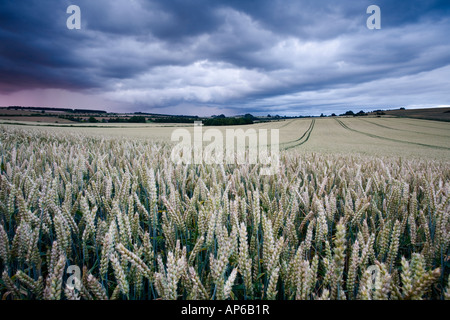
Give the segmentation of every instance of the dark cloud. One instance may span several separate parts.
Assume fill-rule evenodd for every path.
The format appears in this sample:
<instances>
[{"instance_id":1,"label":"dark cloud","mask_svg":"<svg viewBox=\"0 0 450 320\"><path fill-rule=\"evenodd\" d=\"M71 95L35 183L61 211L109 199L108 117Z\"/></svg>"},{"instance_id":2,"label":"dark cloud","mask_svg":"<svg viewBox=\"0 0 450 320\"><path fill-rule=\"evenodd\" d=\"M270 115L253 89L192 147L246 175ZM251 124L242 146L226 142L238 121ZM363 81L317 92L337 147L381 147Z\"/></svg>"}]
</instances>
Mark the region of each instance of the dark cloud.
<instances>
[{"instance_id":1,"label":"dark cloud","mask_svg":"<svg viewBox=\"0 0 450 320\"><path fill-rule=\"evenodd\" d=\"M95 1L81 0L73 1L37 0L23 1L3 0L0 4L0 105L11 103L48 104L53 94L59 104L96 103L111 109L117 108L129 111L167 110L174 113L211 114L223 111L230 114L248 112L259 113L320 114L320 110L336 112L351 106L428 106L448 104L450 90L447 70L450 63L450 41L447 34L450 27L450 3L446 1L390 1L386 0L340 1L309 0L305 1L268 0L189 1L99 0ZM366 29L366 8L372 4L380 5L382 15L382 30ZM71 4L79 5L82 13L82 30L66 29L66 8Z\"/></svg>"}]
</instances>

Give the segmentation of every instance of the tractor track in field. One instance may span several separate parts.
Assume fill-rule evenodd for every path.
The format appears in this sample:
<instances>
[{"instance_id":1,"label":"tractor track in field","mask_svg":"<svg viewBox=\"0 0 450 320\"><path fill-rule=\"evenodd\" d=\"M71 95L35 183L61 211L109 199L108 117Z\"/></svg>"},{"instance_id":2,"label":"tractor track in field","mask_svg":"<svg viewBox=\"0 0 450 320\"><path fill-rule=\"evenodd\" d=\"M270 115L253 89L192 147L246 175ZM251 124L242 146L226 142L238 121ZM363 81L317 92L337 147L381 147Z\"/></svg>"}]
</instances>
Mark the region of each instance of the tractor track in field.
<instances>
[{"instance_id":1,"label":"tractor track in field","mask_svg":"<svg viewBox=\"0 0 450 320\"><path fill-rule=\"evenodd\" d=\"M379 127L393 130L406 132L417 133L432 136L436 136L450 138L450 136L435 134L423 132L419 132L412 130L401 129L380 124L363 119L358 119L365 122L371 124L375 125Z\"/></svg>"},{"instance_id":2,"label":"tractor track in field","mask_svg":"<svg viewBox=\"0 0 450 320\"><path fill-rule=\"evenodd\" d=\"M291 120L289 120L287 121L278 128L279 129L283 128L289 125L295 121L295 119Z\"/></svg>"},{"instance_id":3,"label":"tractor track in field","mask_svg":"<svg viewBox=\"0 0 450 320\"><path fill-rule=\"evenodd\" d=\"M370 137L379 139L384 140L400 143L416 145L426 147L437 149L450 150L450 148L420 143L402 140L398 140L398 139L384 137L369 133L350 128L344 123L340 120L339 119L335 119L342 127L350 131L362 134Z\"/></svg>"},{"instance_id":4,"label":"tractor track in field","mask_svg":"<svg viewBox=\"0 0 450 320\"><path fill-rule=\"evenodd\" d=\"M309 127L308 128L303 134L301 137L295 140L287 142L280 144L281 145L285 145L293 143L296 143L296 144L282 148L285 150L291 149L292 148L297 147L307 142L309 139L314 127L316 119L312 119L312 120ZM297 144L296 142L300 141Z\"/></svg>"},{"instance_id":5,"label":"tractor track in field","mask_svg":"<svg viewBox=\"0 0 450 320\"><path fill-rule=\"evenodd\" d=\"M407 120L414 120L412 121L419 120L426 120L424 119L406 118L397 118L397 121L400 123L410 126L415 127L419 127L425 129L435 129L439 130L448 131L448 128L439 128L422 124L423 123L417 123L418 121L416 123L412 123L409 121Z\"/></svg>"}]
</instances>

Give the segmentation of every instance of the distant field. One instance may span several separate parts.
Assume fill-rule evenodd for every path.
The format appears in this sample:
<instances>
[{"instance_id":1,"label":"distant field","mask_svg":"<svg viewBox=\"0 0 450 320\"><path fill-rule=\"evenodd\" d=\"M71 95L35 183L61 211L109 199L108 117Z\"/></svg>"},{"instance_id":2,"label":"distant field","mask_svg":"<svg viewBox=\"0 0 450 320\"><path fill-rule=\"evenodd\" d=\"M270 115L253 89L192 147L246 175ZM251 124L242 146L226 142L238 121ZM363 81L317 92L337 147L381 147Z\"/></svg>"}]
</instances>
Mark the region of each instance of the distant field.
<instances>
[{"instance_id":1,"label":"distant field","mask_svg":"<svg viewBox=\"0 0 450 320\"><path fill-rule=\"evenodd\" d=\"M12 116L2 115L4 116L0 116L0 121L3 120L9 120L23 122L28 122L49 123L58 123L69 124L73 124L74 122L69 120L56 117L52 116L29 116L25 115L17 116Z\"/></svg>"},{"instance_id":2,"label":"distant field","mask_svg":"<svg viewBox=\"0 0 450 320\"><path fill-rule=\"evenodd\" d=\"M450 159L450 123L444 122L403 118L347 117L337 117L333 118L314 118L292 119L241 126L227 126L215 127L225 135L226 129L278 129L280 137L280 150L310 152L342 153L340 154L357 153L371 155L445 159ZM81 133L96 136L115 138L125 138L156 139L169 142L173 131L178 128L187 128L193 135L193 126L184 124L124 124L120 123L102 124L52 124L46 125L42 123L36 124L21 122L19 126L11 124L13 126L55 132ZM212 127L203 127L203 132L207 130Z\"/></svg>"},{"instance_id":3,"label":"distant field","mask_svg":"<svg viewBox=\"0 0 450 320\"><path fill-rule=\"evenodd\" d=\"M388 115L400 117L407 117L420 119L433 120L446 121L450 121L450 108L428 108L424 109L419 109L397 110L393 110L383 111Z\"/></svg>"}]
</instances>

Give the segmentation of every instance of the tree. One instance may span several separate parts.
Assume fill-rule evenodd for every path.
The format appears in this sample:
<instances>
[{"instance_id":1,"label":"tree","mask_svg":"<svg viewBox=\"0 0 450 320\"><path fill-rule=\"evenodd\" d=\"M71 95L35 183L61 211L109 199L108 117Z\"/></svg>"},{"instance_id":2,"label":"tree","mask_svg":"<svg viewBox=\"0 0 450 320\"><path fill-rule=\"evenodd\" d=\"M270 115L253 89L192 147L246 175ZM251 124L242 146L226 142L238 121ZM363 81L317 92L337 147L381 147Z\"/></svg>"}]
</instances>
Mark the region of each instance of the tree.
<instances>
[{"instance_id":1,"label":"tree","mask_svg":"<svg viewBox=\"0 0 450 320\"><path fill-rule=\"evenodd\" d=\"M128 119L128 122L133 123L146 123L146 121L145 117L141 116L133 116Z\"/></svg>"},{"instance_id":2,"label":"tree","mask_svg":"<svg viewBox=\"0 0 450 320\"><path fill-rule=\"evenodd\" d=\"M355 115L358 116L367 116L367 112L366 114L363 110L361 110Z\"/></svg>"},{"instance_id":3,"label":"tree","mask_svg":"<svg viewBox=\"0 0 450 320\"><path fill-rule=\"evenodd\" d=\"M207 119L202 123L206 126L214 126L233 125L238 125L253 124L253 120L250 118L241 117L239 118L221 118L215 117L217 118L213 118Z\"/></svg>"},{"instance_id":4,"label":"tree","mask_svg":"<svg viewBox=\"0 0 450 320\"><path fill-rule=\"evenodd\" d=\"M347 113L342 114L340 115L347 116L354 116L354 112L350 110L350 111L345 112Z\"/></svg>"}]
</instances>

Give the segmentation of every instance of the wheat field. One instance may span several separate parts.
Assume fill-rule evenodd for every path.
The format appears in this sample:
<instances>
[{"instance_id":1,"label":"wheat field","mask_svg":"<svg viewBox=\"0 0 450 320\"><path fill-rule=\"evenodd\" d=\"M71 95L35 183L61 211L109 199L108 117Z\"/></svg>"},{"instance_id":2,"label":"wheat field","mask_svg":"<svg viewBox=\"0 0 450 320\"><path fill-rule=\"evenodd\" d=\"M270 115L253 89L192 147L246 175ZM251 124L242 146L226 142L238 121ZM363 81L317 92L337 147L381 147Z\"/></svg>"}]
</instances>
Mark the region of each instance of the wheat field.
<instances>
[{"instance_id":1,"label":"wheat field","mask_svg":"<svg viewBox=\"0 0 450 320\"><path fill-rule=\"evenodd\" d=\"M254 128L280 129L281 154L279 175L259 176L259 165L177 165L170 160L173 144L170 140L171 127L91 128L4 125L0 127L0 293L3 299L59 299L110 300L121 299L288 300L337 299L341 300L430 299L450 299L450 266L449 255L450 233L450 124L432 121L380 118L352 119L304 119L255 124ZM70 266L81 269L80 279L71 284Z\"/></svg>"}]
</instances>

